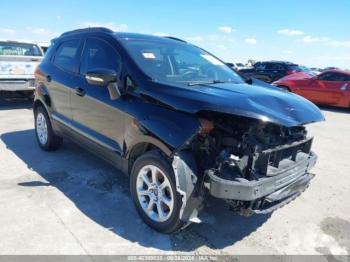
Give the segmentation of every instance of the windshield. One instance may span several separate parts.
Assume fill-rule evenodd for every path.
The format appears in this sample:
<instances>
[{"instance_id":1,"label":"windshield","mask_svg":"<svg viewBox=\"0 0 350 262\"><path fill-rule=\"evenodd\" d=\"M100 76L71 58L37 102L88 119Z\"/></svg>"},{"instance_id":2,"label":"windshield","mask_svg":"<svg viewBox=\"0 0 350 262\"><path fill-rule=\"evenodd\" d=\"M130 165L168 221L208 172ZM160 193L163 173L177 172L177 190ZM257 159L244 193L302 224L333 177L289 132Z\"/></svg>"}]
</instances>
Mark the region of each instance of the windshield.
<instances>
[{"instance_id":1,"label":"windshield","mask_svg":"<svg viewBox=\"0 0 350 262\"><path fill-rule=\"evenodd\" d=\"M42 53L40 49L37 45L33 44L20 43L4 42L0 42L0 55L22 56L42 56Z\"/></svg>"},{"instance_id":2,"label":"windshield","mask_svg":"<svg viewBox=\"0 0 350 262\"><path fill-rule=\"evenodd\" d=\"M138 65L146 74L154 80L181 84L202 83L214 83L223 82L244 83L239 75L222 62L213 56L199 48L183 42L164 39L164 41L148 40L129 40L124 41L125 47Z\"/></svg>"},{"instance_id":3,"label":"windshield","mask_svg":"<svg viewBox=\"0 0 350 262\"><path fill-rule=\"evenodd\" d=\"M316 73L309 68L305 66L299 66L300 70L301 71L306 73L310 75L311 76L313 76L318 75Z\"/></svg>"}]
</instances>

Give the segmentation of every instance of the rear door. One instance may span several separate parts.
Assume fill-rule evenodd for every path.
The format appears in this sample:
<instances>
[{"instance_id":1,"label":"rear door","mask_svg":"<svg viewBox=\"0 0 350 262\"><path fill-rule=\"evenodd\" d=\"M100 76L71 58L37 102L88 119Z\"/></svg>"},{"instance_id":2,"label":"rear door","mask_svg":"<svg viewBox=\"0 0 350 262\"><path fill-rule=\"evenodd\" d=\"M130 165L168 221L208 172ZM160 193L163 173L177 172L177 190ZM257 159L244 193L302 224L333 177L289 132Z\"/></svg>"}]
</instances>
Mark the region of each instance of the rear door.
<instances>
[{"instance_id":1,"label":"rear door","mask_svg":"<svg viewBox=\"0 0 350 262\"><path fill-rule=\"evenodd\" d=\"M68 125L71 122L72 116L70 99L72 91L79 84L79 77L77 72L78 68L78 57L80 52L81 40L79 39L68 39L59 43L56 49L56 51L51 61L51 66L47 68L43 67L44 76L46 81L45 85L48 87L53 109L54 109L53 116L55 119Z\"/></svg>"},{"instance_id":2,"label":"rear door","mask_svg":"<svg viewBox=\"0 0 350 262\"><path fill-rule=\"evenodd\" d=\"M77 87L80 90L74 91L71 98L73 117L73 124L80 132L84 136L97 143L101 146L108 150L120 153L121 151L124 135L124 114L126 103L122 97L116 100L112 100L106 86L98 86L89 84L85 79L86 73L95 69L108 69L116 71L120 77L122 61L121 57L117 51L110 43L103 39L94 37L85 39L84 49L82 55L79 73L79 83Z\"/></svg>"}]
</instances>

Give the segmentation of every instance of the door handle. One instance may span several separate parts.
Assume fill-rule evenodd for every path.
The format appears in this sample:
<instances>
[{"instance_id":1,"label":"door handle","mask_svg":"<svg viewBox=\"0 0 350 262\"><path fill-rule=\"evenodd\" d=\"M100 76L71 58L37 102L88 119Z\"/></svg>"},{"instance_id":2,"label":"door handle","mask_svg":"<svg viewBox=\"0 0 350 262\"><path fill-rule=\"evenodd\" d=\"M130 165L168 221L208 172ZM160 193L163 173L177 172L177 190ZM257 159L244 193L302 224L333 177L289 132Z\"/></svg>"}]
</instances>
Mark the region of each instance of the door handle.
<instances>
[{"instance_id":1,"label":"door handle","mask_svg":"<svg viewBox=\"0 0 350 262\"><path fill-rule=\"evenodd\" d=\"M84 89L80 87L76 87L75 90L76 95L80 96L84 96L85 94L85 90Z\"/></svg>"},{"instance_id":2,"label":"door handle","mask_svg":"<svg viewBox=\"0 0 350 262\"><path fill-rule=\"evenodd\" d=\"M46 80L47 82L51 82L52 79L50 75L46 75Z\"/></svg>"}]
</instances>

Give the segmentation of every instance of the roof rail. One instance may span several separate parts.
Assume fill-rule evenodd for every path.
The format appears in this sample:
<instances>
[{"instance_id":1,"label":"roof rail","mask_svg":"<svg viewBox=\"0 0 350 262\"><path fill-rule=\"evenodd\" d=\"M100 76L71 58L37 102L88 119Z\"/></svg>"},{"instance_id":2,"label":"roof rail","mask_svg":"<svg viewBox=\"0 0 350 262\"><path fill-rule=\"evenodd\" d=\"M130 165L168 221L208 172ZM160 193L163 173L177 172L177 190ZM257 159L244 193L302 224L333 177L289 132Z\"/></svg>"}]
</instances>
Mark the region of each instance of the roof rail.
<instances>
[{"instance_id":1,"label":"roof rail","mask_svg":"<svg viewBox=\"0 0 350 262\"><path fill-rule=\"evenodd\" d=\"M73 34L88 32L98 32L113 33L113 31L107 28L103 27L90 27L86 28L78 29L66 32L62 34L61 35L61 36L65 36Z\"/></svg>"},{"instance_id":2,"label":"roof rail","mask_svg":"<svg viewBox=\"0 0 350 262\"><path fill-rule=\"evenodd\" d=\"M187 43L186 41L179 38L174 37L170 36L166 36L163 38L166 38L178 41L182 42Z\"/></svg>"}]
</instances>

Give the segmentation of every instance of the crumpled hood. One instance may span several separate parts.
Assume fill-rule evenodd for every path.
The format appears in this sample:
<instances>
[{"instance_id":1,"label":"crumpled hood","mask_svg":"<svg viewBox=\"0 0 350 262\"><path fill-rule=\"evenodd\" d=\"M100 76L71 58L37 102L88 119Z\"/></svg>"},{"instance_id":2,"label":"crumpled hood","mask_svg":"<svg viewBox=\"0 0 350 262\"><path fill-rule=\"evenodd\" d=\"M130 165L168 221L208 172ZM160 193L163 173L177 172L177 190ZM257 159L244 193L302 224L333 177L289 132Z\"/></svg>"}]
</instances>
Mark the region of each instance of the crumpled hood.
<instances>
[{"instance_id":1,"label":"crumpled hood","mask_svg":"<svg viewBox=\"0 0 350 262\"><path fill-rule=\"evenodd\" d=\"M319 108L309 101L295 94L284 91L258 80L254 79L252 85L246 84L236 84L228 83L208 85L192 86L169 86L153 82L150 83L150 87L141 91L145 96L150 97L162 104L178 110L193 114L203 111L211 111L243 116L271 122L288 127L300 125L314 122L323 121L324 117Z\"/></svg>"}]
</instances>

